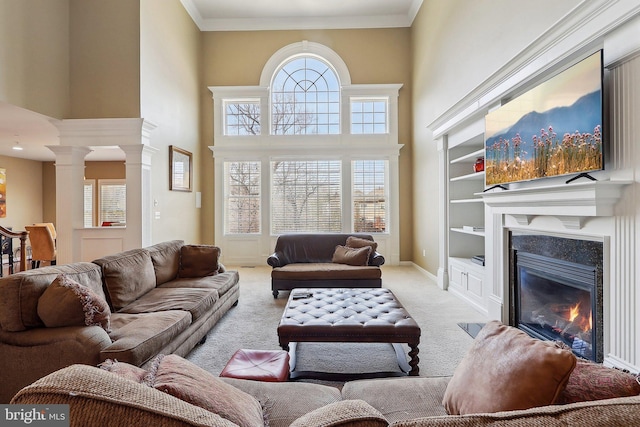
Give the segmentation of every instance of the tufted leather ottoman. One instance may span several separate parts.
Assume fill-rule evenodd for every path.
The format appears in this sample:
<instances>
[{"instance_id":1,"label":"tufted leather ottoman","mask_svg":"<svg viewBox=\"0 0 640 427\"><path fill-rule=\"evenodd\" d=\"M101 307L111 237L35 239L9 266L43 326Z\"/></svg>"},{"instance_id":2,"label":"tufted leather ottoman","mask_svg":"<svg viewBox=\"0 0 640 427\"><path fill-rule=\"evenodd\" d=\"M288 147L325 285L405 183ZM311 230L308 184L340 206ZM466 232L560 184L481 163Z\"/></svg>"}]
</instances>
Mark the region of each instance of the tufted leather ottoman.
<instances>
[{"instance_id":1,"label":"tufted leather ottoman","mask_svg":"<svg viewBox=\"0 0 640 427\"><path fill-rule=\"evenodd\" d=\"M417 376L419 372L418 348L421 332L418 325L390 290L383 288L363 288L353 289L332 288L328 289L296 289L292 291L277 329L280 346L290 352L292 369L291 378L295 380L295 342L335 342L390 343L394 344L401 369L410 375ZM407 365L406 356L399 343L408 343L410 360Z\"/></svg>"},{"instance_id":2,"label":"tufted leather ottoman","mask_svg":"<svg viewBox=\"0 0 640 427\"><path fill-rule=\"evenodd\" d=\"M236 351L220 374L220 377L224 377L269 382L282 382L287 381L289 374L289 355L286 351L278 350L253 350L241 349Z\"/></svg>"}]
</instances>

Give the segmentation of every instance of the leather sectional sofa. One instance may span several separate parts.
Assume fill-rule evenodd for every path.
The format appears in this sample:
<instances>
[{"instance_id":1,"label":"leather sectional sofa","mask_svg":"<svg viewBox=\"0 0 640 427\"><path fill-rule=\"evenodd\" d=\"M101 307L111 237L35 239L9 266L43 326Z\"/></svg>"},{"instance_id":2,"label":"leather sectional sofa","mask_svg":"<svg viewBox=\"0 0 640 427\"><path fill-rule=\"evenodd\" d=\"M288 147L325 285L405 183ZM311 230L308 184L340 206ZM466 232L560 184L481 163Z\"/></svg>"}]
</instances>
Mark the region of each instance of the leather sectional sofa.
<instances>
[{"instance_id":1,"label":"leather sectional sofa","mask_svg":"<svg viewBox=\"0 0 640 427\"><path fill-rule=\"evenodd\" d=\"M283 234L278 237L274 251L267 259L267 263L271 266L272 290L274 298L278 297L279 291L284 290L289 291L295 288L381 288L381 267L385 261L384 256L377 252L377 244L371 235L358 233L347 234L333 233L316 234L312 233L302 233L300 234ZM360 262L360 258L357 252L363 249L363 245L371 248L369 255L364 257L364 262Z\"/></svg>"},{"instance_id":2,"label":"leather sectional sofa","mask_svg":"<svg viewBox=\"0 0 640 427\"><path fill-rule=\"evenodd\" d=\"M159 353L185 355L204 338L213 325L239 300L238 272L226 270L219 262L220 249L214 246L185 245L180 239L148 247L123 252L92 261L45 267L18 273L0 279L0 403L7 403L20 388L52 372L73 364L97 365L104 360L113 359L143 367ZM82 301L85 318L73 318L72 314L81 304L73 301L76 296ZM74 288L60 279L83 286ZM86 316L102 320L89 323Z\"/></svg>"}]
</instances>

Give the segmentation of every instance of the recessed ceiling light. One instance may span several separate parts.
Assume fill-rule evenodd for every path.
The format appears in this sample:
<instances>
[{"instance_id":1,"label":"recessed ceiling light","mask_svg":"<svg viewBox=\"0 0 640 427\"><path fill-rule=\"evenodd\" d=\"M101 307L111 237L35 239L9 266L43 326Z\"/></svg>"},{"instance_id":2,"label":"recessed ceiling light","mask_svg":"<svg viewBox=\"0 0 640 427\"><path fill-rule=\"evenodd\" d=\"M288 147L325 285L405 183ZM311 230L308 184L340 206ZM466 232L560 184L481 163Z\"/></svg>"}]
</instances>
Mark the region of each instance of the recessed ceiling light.
<instances>
[{"instance_id":1,"label":"recessed ceiling light","mask_svg":"<svg viewBox=\"0 0 640 427\"><path fill-rule=\"evenodd\" d=\"M14 146L13 145L12 149L18 151L22 151L23 149L23 147L19 145L19 142L16 142Z\"/></svg>"}]
</instances>

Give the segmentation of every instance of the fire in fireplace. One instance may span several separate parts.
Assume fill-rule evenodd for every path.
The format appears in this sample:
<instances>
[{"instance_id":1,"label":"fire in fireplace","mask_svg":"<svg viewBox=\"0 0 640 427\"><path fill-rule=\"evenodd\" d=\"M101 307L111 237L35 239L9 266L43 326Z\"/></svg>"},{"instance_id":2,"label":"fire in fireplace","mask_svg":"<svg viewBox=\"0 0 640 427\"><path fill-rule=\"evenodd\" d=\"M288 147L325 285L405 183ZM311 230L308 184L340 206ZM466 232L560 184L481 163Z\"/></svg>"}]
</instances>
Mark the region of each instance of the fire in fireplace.
<instances>
[{"instance_id":1,"label":"fire in fireplace","mask_svg":"<svg viewBox=\"0 0 640 427\"><path fill-rule=\"evenodd\" d=\"M516 251L515 256L515 279L514 294L516 326L533 336L541 339L562 341L571 348L576 355L594 361L598 359L598 336L594 327L594 316L598 315L599 298L596 289L598 271L595 266L590 266L521 251Z\"/></svg>"}]
</instances>

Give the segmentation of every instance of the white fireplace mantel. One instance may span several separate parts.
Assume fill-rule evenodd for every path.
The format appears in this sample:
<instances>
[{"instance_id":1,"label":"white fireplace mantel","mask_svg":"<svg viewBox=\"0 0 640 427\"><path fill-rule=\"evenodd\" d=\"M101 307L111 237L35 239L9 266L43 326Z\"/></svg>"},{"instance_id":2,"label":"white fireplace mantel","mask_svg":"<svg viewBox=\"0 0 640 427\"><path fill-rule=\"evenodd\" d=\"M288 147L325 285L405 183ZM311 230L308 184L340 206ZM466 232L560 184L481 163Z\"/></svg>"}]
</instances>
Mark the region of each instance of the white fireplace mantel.
<instances>
[{"instance_id":1,"label":"white fireplace mantel","mask_svg":"<svg viewBox=\"0 0 640 427\"><path fill-rule=\"evenodd\" d=\"M511 215L520 225L528 225L535 216L553 216L559 218L567 229L580 229L586 218L600 216L613 216L616 203L621 199L624 188L632 181L590 181L588 182L574 183L558 185L501 190L497 189L483 193L477 193L491 209L494 213Z\"/></svg>"}]
</instances>

